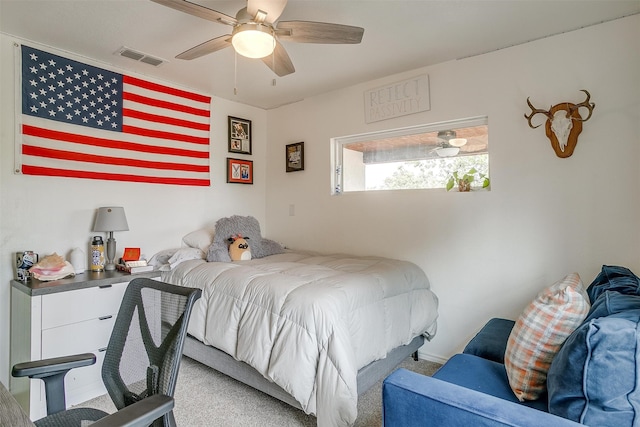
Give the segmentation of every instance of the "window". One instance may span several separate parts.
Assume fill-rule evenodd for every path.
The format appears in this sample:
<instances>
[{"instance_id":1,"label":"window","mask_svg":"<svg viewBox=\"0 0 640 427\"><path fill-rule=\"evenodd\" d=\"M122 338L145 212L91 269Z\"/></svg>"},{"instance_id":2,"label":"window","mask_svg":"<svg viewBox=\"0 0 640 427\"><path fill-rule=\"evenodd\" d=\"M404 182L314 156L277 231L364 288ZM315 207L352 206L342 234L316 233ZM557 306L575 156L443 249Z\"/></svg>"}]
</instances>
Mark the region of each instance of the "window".
<instances>
[{"instance_id":1,"label":"window","mask_svg":"<svg viewBox=\"0 0 640 427\"><path fill-rule=\"evenodd\" d=\"M473 167L480 173L488 176L489 166L488 143L488 121L486 116L468 119L458 120L350 136L332 138L332 144L334 159L334 172L332 182L333 194L348 192L408 189L422 189L445 188L449 178L454 171L465 173Z\"/></svg>"}]
</instances>

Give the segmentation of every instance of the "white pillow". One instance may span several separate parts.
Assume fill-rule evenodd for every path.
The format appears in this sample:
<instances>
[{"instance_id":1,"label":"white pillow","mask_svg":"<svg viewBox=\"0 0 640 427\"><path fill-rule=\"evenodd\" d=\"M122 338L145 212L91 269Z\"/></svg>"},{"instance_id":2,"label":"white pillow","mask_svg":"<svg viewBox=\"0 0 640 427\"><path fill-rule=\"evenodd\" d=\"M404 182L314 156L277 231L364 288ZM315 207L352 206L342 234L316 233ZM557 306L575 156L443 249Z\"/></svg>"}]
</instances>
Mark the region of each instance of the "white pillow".
<instances>
[{"instance_id":1,"label":"white pillow","mask_svg":"<svg viewBox=\"0 0 640 427\"><path fill-rule=\"evenodd\" d=\"M181 263L188 260L199 259L205 259L205 252L197 248L182 248L177 251L169 258L168 263L172 269Z\"/></svg>"},{"instance_id":2,"label":"white pillow","mask_svg":"<svg viewBox=\"0 0 640 427\"><path fill-rule=\"evenodd\" d=\"M163 265L168 264L169 260L179 249L167 249L157 252L159 253L154 254L148 262L148 264L153 266L157 269Z\"/></svg>"},{"instance_id":3,"label":"white pillow","mask_svg":"<svg viewBox=\"0 0 640 427\"><path fill-rule=\"evenodd\" d=\"M182 242L191 248L197 248L206 253L211 245L215 235L215 229L209 228L203 228L192 232L186 235L182 238Z\"/></svg>"}]
</instances>

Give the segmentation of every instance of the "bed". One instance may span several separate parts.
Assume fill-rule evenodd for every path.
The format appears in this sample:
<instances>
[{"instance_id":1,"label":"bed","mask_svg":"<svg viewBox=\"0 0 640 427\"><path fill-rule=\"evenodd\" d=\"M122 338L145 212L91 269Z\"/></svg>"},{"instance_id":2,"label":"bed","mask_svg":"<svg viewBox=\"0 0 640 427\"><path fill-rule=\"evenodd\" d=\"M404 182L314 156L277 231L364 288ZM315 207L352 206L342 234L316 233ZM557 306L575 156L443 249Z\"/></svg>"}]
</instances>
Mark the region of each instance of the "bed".
<instances>
[{"instance_id":1,"label":"bed","mask_svg":"<svg viewBox=\"0 0 640 427\"><path fill-rule=\"evenodd\" d=\"M162 274L162 281L202 289L203 293L192 312L184 354L232 377L316 416L319 426L344 426L354 424L357 414L357 397L401 362L435 334L438 302L423 271L413 263L385 258L319 254L311 252L288 251L241 262L208 262L202 259L192 259L181 262Z\"/></svg>"}]
</instances>

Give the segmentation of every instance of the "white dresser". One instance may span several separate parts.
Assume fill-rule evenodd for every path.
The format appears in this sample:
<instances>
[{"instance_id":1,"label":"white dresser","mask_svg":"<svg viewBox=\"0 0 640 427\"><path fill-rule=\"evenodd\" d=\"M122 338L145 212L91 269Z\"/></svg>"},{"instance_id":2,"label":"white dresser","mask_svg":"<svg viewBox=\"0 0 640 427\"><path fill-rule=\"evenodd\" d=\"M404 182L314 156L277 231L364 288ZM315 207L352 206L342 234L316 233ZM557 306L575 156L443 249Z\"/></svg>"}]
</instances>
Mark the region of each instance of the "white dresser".
<instances>
[{"instance_id":1,"label":"white dresser","mask_svg":"<svg viewBox=\"0 0 640 427\"><path fill-rule=\"evenodd\" d=\"M106 393L101 376L102 361L122 298L129 281L137 277L159 277L160 272L150 272L131 274L115 271L98 273L86 272L73 278L49 282L31 280L27 282L11 281L11 365L22 362L89 352L96 354L97 361L94 365L71 370L65 377L66 400L67 408ZM10 391L33 420L46 416L46 406L44 384L41 380L11 377Z\"/></svg>"}]
</instances>

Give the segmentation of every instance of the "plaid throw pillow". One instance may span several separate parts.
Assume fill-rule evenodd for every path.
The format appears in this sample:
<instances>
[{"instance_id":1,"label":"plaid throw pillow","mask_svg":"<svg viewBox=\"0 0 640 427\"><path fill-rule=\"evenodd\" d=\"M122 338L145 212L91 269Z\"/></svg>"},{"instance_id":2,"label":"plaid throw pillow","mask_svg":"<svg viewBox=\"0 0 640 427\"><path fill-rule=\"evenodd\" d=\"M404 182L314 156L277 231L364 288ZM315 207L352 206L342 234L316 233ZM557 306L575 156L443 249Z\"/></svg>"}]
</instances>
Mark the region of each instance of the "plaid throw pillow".
<instances>
[{"instance_id":1,"label":"plaid throw pillow","mask_svg":"<svg viewBox=\"0 0 640 427\"><path fill-rule=\"evenodd\" d=\"M520 401L537 399L546 389L546 376L553 359L566 339L584 320L590 308L589 300L578 273L573 273L540 292L519 317L509 337L505 355L505 367L511 388Z\"/></svg>"}]
</instances>

